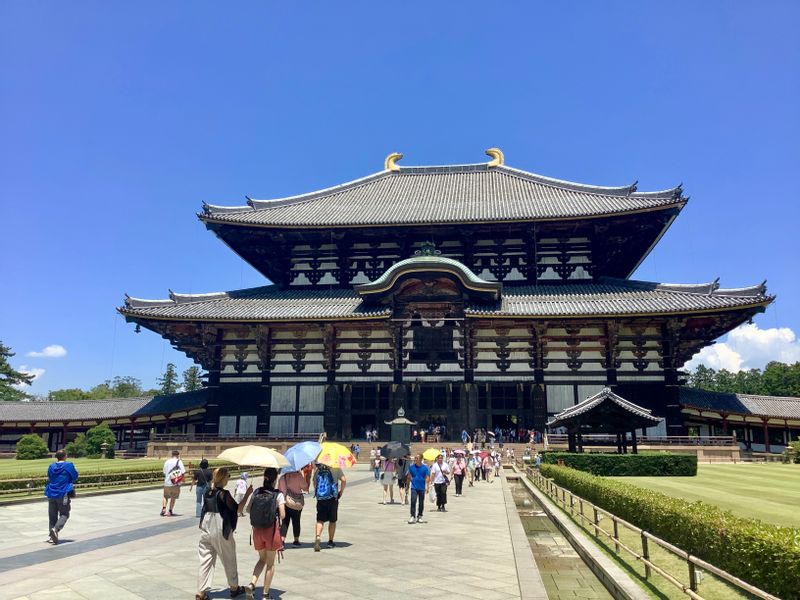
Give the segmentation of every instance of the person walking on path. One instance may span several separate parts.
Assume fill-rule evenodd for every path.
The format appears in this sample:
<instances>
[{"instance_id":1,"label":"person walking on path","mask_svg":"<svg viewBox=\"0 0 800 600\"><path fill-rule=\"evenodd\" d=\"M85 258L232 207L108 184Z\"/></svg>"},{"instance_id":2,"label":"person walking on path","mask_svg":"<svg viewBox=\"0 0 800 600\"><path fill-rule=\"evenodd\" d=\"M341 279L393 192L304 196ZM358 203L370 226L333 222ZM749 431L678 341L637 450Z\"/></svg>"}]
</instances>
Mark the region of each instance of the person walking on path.
<instances>
[{"instance_id":1,"label":"person walking on path","mask_svg":"<svg viewBox=\"0 0 800 600\"><path fill-rule=\"evenodd\" d=\"M456 454L452 467L452 471L455 482L455 496L458 497L462 496L463 483L467 469L467 463L462 454Z\"/></svg>"},{"instance_id":2,"label":"person walking on path","mask_svg":"<svg viewBox=\"0 0 800 600\"><path fill-rule=\"evenodd\" d=\"M196 517L200 518L202 510L202 497L209 488L212 477L212 471L208 468L209 462L204 457L199 464L199 468L192 472L192 481L190 485L189 491L192 492L192 487L196 486Z\"/></svg>"},{"instance_id":3,"label":"person walking on path","mask_svg":"<svg viewBox=\"0 0 800 600\"><path fill-rule=\"evenodd\" d=\"M58 534L63 528L70 516L71 500L74 495L74 483L78 478L78 473L72 462L66 462L67 455L64 450L60 450L55 453L56 462L49 465L48 470L48 481L44 493L48 500L49 528L49 541L55 545L59 542Z\"/></svg>"},{"instance_id":4,"label":"person walking on path","mask_svg":"<svg viewBox=\"0 0 800 600\"><path fill-rule=\"evenodd\" d=\"M474 455L470 455L470 456L467 462L467 466L468 486L473 488L475 478L476 460Z\"/></svg>"},{"instance_id":5,"label":"person walking on path","mask_svg":"<svg viewBox=\"0 0 800 600\"><path fill-rule=\"evenodd\" d=\"M409 500L409 495L407 482L406 480L408 475L409 461L407 458L401 458L397 460L396 471L396 475L399 493L400 501L403 505L408 504Z\"/></svg>"},{"instance_id":6,"label":"person walking on path","mask_svg":"<svg viewBox=\"0 0 800 600\"><path fill-rule=\"evenodd\" d=\"M282 519L280 529L281 537L284 541L288 533L289 525L291 521L293 532L293 546L300 546L301 518L301 513L304 507L304 493L308 491L308 480L302 471L296 471L281 475L278 481L278 490L284 495L285 501L285 515Z\"/></svg>"},{"instance_id":7,"label":"person walking on path","mask_svg":"<svg viewBox=\"0 0 800 600\"><path fill-rule=\"evenodd\" d=\"M315 495L317 502L314 551L318 553L321 549L321 536L325 522L328 522L328 533L329 539L327 543L328 548L335 548L334 536L338 519L338 505L346 485L346 480L342 469L332 469L326 465L319 464L314 478Z\"/></svg>"},{"instance_id":8,"label":"person walking on path","mask_svg":"<svg viewBox=\"0 0 800 600\"><path fill-rule=\"evenodd\" d=\"M373 471L374 478L376 482L380 480L380 474L381 460L380 455L376 452L371 464Z\"/></svg>"},{"instance_id":9,"label":"person walking on path","mask_svg":"<svg viewBox=\"0 0 800 600\"><path fill-rule=\"evenodd\" d=\"M261 573L265 569L263 595L264 600L270 600L274 598L269 592L275 571L275 563L276 555L282 555L284 548L282 529L282 524L285 520L286 514L285 510L286 496L274 487L278 476L277 469L269 467L264 470L263 486L255 490L250 498L247 510L251 517L253 547L258 553L259 559L254 568L250 582L246 589L248 600L254 600L254 592ZM270 526L263 527L258 525L262 523L271 522ZM302 474L297 473L302 478Z\"/></svg>"},{"instance_id":10,"label":"person walking on path","mask_svg":"<svg viewBox=\"0 0 800 600\"><path fill-rule=\"evenodd\" d=\"M491 455L487 455L483 457L481 463L483 479L489 483L493 483L492 473L493 465L493 461Z\"/></svg>"},{"instance_id":11,"label":"person walking on path","mask_svg":"<svg viewBox=\"0 0 800 600\"><path fill-rule=\"evenodd\" d=\"M168 513L170 517L174 515L173 509L176 501L179 497L180 493L180 487L184 477L185 472L185 468L181 460L179 451L173 449L172 454L172 458L166 460L163 467L164 481L162 507L160 515L165 517L167 513L167 506L169 501Z\"/></svg>"},{"instance_id":12,"label":"person walking on path","mask_svg":"<svg viewBox=\"0 0 800 600\"><path fill-rule=\"evenodd\" d=\"M414 459L414 463L409 466L406 479L411 495L409 524L418 523L423 523L423 517L425 497L430 484L430 470L428 466L423 464L421 454L417 454Z\"/></svg>"},{"instance_id":13,"label":"person walking on path","mask_svg":"<svg viewBox=\"0 0 800 600\"><path fill-rule=\"evenodd\" d=\"M222 467L214 470L212 477L212 487L204 494L200 525L201 532L198 549L200 564L198 574L198 591L194 600L209 600L208 590L210 589L217 557L219 557L223 565L230 590L230 597L235 598L246 592L245 587L239 586L235 540L233 534L237 526L238 514L247 503L253 490L249 487L241 503L237 504L229 491L224 488L230 480L230 474L227 468Z\"/></svg>"},{"instance_id":14,"label":"person walking on path","mask_svg":"<svg viewBox=\"0 0 800 600\"><path fill-rule=\"evenodd\" d=\"M445 506L447 502L447 487L449 483L449 478L451 471L448 465L444 463L441 453L437 458L431 470L431 475L433 479L436 496L437 510L440 512L446 512Z\"/></svg>"},{"instance_id":15,"label":"person walking on path","mask_svg":"<svg viewBox=\"0 0 800 600\"><path fill-rule=\"evenodd\" d=\"M394 504L393 492L396 467L394 459L386 459L384 462L383 471L381 474L381 479L383 486L383 504L387 505L387 494L389 498L388 504Z\"/></svg>"}]
</instances>

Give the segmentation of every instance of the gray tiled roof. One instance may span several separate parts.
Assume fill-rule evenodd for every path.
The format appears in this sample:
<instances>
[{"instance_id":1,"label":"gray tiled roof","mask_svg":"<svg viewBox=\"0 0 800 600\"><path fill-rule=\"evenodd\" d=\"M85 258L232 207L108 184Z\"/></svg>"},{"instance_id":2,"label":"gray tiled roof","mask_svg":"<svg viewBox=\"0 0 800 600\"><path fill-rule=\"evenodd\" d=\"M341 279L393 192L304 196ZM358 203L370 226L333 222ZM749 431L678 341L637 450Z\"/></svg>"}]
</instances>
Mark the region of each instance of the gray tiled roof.
<instances>
[{"instance_id":1,"label":"gray tiled roof","mask_svg":"<svg viewBox=\"0 0 800 600\"><path fill-rule=\"evenodd\" d=\"M234 224L273 226L306 226L310 227L385 224L451 223L544 220L577 217L589 217L681 206L686 202L679 187L658 192L637 192L636 184L620 187L600 187L553 179L505 166L490 167L484 164L433 167L401 167L399 171L384 171L327 189L291 197L272 200L248 200L247 206L227 207L205 204L201 219Z\"/></svg>"},{"instance_id":2,"label":"gray tiled roof","mask_svg":"<svg viewBox=\"0 0 800 600\"><path fill-rule=\"evenodd\" d=\"M53 422L78 421L98 421L128 418L132 416L139 417L177 413L206 406L210 391L204 388L196 391L150 397L120 398L101 400L90 400L66 402L0 402L0 422Z\"/></svg>"},{"instance_id":3,"label":"gray tiled roof","mask_svg":"<svg viewBox=\"0 0 800 600\"><path fill-rule=\"evenodd\" d=\"M713 411L765 417L791 419L800 419L800 398L728 393L722 392L716 392L686 387L682 387L680 391L680 403L685 407Z\"/></svg>"},{"instance_id":4,"label":"gray tiled roof","mask_svg":"<svg viewBox=\"0 0 800 600\"><path fill-rule=\"evenodd\" d=\"M140 397L104 400L91 400L68 402L0 402L0 422L32 421L43 422L102 420L128 417L141 409L151 401L151 397Z\"/></svg>"},{"instance_id":5,"label":"gray tiled roof","mask_svg":"<svg viewBox=\"0 0 800 600\"><path fill-rule=\"evenodd\" d=\"M702 310L731 308L769 302L771 298L763 285L750 288L743 288L735 295L724 289L720 289L717 284L664 284L608 278L601 278L598 282L574 283L563 285L513 286L506 285L501 301L493 306L473 306L468 310L468 314L484 316L499 316L514 315L525 316L620 315L648 313L678 313Z\"/></svg>"},{"instance_id":6,"label":"gray tiled roof","mask_svg":"<svg viewBox=\"0 0 800 600\"><path fill-rule=\"evenodd\" d=\"M763 286L742 289L738 295L733 295L713 284L675 285L605 278L597 282L525 286L504 285L502 301L482 304L473 303L466 311L470 316L559 316L582 315L593 316L683 313L701 310L733 308L767 303L771 301ZM237 291L197 295L173 294L171 299L155 301L128 297L120 312L126 316L161 319L244 321L314 319L349 319L390 315L389 309L365 306L356 292L350 289L285 289L271 285Z\"/></svg>"},{"instance_id":7,"label":"gray tiled roof","mask_svg":"<svg viewBox=\"0 0 800 600\"><path fill-rule=\"evenodd\" d=\"M650 410L641 407L621 397L614 393L608 388L604 388L600 392L584 400L573 406L569 407L556 415L547 423L547 427L557 427L564 422L586 413L605 402L612 402L621 408L642 419L650 421L656 424L664 419L652 415Z\"/></svg>"}]
</instances>

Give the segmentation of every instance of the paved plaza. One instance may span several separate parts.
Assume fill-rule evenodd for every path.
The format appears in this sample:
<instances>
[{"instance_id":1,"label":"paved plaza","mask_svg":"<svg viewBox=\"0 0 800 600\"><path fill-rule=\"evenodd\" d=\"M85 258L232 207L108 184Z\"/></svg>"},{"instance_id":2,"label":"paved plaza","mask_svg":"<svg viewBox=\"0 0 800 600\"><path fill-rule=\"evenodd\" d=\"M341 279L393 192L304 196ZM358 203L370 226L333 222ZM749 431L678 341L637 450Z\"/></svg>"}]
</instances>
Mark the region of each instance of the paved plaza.
<instances>
[{"instance_id":1,"label":"paved plaza","mask_svg":"<svg viewBox=\"0 0 800 600\"><path fill-rule=\"evenodd\" d=\"M479 483L457 499L451 492L447 513L437 513L430 501L426 506L426 523L409 525L407 506L380 504L382 489L363 464L347 472L348 484L340 509L337 548L313 552L314 500L308 501L302 520L302 548L288 547L283 562L277 566L272 592L282 599L379 599L421 597L431 598L532 599L547 598L507 482L499 477L493 484ZM0 599L56 599L170 600L193 597L196 591L198 522L194 515L194 494L184 489L173 518L160 518L160 490L153 490L75 499L72 516L62 534L63 543L56 547L47 544L47 504L35 503L0 507L0 526L5 533L0 540ZM236 534L240 583L246 585L257 555L249 544L249 525L245 519ZM228 598L223 568L218 563L211 597Z\"/></svg>"}]
</instances>

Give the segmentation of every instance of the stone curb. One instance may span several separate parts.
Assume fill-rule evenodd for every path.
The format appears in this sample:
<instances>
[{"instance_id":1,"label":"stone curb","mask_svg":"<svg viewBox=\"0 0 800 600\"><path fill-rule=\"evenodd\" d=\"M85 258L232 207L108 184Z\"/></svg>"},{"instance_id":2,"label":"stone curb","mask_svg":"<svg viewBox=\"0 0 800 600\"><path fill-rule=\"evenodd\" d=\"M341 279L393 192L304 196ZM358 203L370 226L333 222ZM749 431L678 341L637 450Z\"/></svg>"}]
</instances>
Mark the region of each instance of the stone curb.
<instances>
[{"instance_id":1,"label":"stone curb","mask_svg":"<svg viewBox=\"0 0 800 600\"><path fill-rule=\"evenodd\" d=\"M650 600L650 596L617 565L597 547L593 541L533 484L527 477L524 472L517 471L520 481L537 500L578 554L595 574L614 598L618 600Z\"/></svg>"},{"instance_id":2,"label":"stone curb","mask_svg":"<svg viewBox=\"0 0 800 600\"><path fill-rule=\"evenodd\" d=\"M520 590L520 600L548 600L548 596L526 534L517 510L512 494L505 477L500 477L506 509L514 558Z\"/></svg>"}]
</instances>

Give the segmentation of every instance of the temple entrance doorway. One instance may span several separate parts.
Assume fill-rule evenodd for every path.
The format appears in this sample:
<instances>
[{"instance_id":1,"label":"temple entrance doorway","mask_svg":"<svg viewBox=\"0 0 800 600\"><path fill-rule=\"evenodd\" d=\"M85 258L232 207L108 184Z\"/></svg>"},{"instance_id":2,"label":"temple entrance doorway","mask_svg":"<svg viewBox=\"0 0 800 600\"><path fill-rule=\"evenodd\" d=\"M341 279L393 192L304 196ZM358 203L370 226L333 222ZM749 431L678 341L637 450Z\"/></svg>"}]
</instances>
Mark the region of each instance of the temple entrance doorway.
<instances>
[{"instance_id":1,"label":"temple entrance doorway","mask_svg":"<svg viewBox=\"0 0 800 600\"><path fill-rule=\"evenodd\" d=\"M517 429L518 417L515 415L497 414L492 414L492 430L498 427L501 429Z\"/></svg>"},{"instance_id":2,"label":"temple entrance doorway","mask_svg":"<svg viewBox=\"0 0 800 600\"><path fill-rule=\"evenodd\" d=\"M378 423L375 415L363 414L355 414L351 416L352 439L366 439L366 428L377 429L381 435L381 428Z\"/></svg>"}]
</instances>

